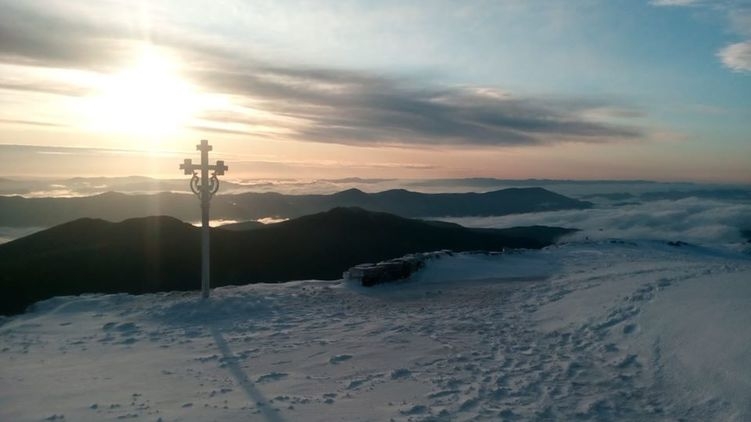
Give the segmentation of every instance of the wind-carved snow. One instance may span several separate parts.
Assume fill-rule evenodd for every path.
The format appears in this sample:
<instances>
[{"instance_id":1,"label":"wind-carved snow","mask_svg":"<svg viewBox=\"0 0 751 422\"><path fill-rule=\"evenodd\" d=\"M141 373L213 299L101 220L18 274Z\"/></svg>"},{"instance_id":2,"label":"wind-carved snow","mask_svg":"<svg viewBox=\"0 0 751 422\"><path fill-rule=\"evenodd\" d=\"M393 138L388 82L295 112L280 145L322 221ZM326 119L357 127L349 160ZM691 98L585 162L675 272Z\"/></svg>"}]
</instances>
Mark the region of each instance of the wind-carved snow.
<instances>
[{"instance_id":1,"label":"wind-carved snow","mask_svg":"<svg viewBox=\"0 0 751 422\"><path fill-rule=\"evenodd\" d=\"M672 246L658 242L600 242L568 244L537 251L492 256L459 254L434 261L408 281L368 289L340 282L304 281L278 285L256 285L215 289L211 299L203 302L194 293L60 297L37 304L31 313L6 319L0 329L0 420L116 420L134 418L150 420L400 420L749 420L751 416L751 329L748 306L751 296L751 260L746 256L693 246Z\"/></svg>"}]
</instances>

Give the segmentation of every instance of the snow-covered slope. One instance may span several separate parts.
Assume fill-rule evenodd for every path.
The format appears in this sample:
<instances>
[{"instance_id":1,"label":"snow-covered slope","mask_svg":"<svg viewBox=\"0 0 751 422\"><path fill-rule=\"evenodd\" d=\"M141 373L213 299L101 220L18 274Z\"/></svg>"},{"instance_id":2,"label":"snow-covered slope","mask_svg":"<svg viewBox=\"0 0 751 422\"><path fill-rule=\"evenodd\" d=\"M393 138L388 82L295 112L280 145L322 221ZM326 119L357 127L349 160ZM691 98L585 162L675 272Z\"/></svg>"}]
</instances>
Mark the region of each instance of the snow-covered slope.
<instances>
[{"instance_id":1,"label":"snow-covered slope","mask_svg":"<svg viewBox=\"0 0 751 422\"><path fill-rule=\"evenodd\" d=\"M278 285L256 285L217 289L210 300L203 302L194 294L117 295L56 298L37 304L33 312L7 319L0 326L0 420L160 420L323 420L751 420L751 261L747 256L694 246L672 246L658 242L600 241L568 244L541 250L499 256L457 255L432 262L408 282L366 289L340 282L305 281Z\"/></svg>"}]
</instances>

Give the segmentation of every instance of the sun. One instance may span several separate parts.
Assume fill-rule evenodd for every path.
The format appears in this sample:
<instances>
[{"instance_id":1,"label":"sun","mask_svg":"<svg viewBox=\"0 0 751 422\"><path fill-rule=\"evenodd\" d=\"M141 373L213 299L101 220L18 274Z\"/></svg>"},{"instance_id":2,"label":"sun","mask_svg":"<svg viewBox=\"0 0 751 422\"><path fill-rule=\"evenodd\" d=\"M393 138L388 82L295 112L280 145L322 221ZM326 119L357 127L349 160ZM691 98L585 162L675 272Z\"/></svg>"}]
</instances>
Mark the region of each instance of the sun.
<instances>
[{"instance_id":1,"label":"sun","mask_svg":"<svg viewBox=\"0 0 751 422\"><path fill-rule=\"evenodd\" d=\"M96 131L139 136L158 143L161 138L174 134L186 127L199 109L198 92L179 75L177 63L151 49L143 51L132 66L112 75L102 77L98 84L97 94L92 97L88 109L88 126Z\"/></svg>"}]
</instances>

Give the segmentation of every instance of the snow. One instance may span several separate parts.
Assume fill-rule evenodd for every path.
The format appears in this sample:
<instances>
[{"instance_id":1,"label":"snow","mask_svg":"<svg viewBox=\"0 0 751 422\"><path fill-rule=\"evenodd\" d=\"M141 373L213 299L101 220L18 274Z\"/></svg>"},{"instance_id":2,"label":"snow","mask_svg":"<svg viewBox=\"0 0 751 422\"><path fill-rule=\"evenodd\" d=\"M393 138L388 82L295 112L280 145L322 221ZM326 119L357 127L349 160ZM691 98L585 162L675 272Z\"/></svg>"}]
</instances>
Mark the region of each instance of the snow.
<instances>
[{"instance_id":1,"label":"snow","mask_svg":"<svg viewBox=\"0 0 751 422\"><path fill-rule=\"evenodd\" d=\"M341 281L304 281L275 285L254 285L214 289L210 300L202 301L196 293L167 293L147 295L89 295L55 298L36 304L32 311L0 321L0 420L189 420L331 421L336 420L719 420L742 421L751 419L751 264L749 256L720 249L687 245L672 246L660 241L599 241L568 243L542 250L500 255L458 254L431 261L408 281L366 288Z\"/></svg>"}]
</instances>

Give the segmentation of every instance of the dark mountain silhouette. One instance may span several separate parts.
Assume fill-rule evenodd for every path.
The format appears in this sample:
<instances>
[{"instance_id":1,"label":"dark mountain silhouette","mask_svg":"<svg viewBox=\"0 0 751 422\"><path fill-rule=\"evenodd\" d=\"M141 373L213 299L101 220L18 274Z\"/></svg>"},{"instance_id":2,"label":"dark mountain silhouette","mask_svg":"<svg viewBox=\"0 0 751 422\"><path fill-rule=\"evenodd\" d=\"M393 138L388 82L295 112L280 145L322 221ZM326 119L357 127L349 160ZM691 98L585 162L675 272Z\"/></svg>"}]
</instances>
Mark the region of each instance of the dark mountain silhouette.
<instances>
[{"instance_id":1,"label":"dark mountain silhouette","mask_svg":"<svg viewBox=\"0 0 751 422\"><path fill-rule=\"evenodd\" d=\"M266 224L256 221L246 221L234 223L224 224L216 228L222 230L241 231L258 229L266 226Z\"/></svg>"},{"instance_id":2,"label":"dark mountain silhouette","mask_svg":"<svg viewBox=\"0 0 751 422\"><path fill-rule=\"evenodd\" d=\"M739 201L746 201L751 200L751 189L746 189L736 188L732 189L728 188L720 188L716 189L698 189L682 191L673 190L669 191L649 192L642 193L639 197L643 200L677 200L692 197L708 199Z\"/></svg>"},{"instance_id":3,"label":"dark mountain silhouette","mask_svg":"<svg viewBox=\"0 0 751 422\"><path fill-rule=\"evenodd\" d=\"M246 231L212 229L212 286L307 279L337 279L349 266L399 257L409 253L448 249L457 250L500 250L504 248L541 248L573 230L547 227L534 227L507 229L469 229L455 224L406 219L398 216L355 208L337 208L330 211ZM0 246L0 314L21 312L32 302L55 296L90 292L109 293L119 292L138 293L175 290L194 290L200 286L200 229L170 217L133 218L117 224L95 219L78 219Z\"/></svg>"},{"instance_id":4,"label":"dark mountain silhouette","mask_svg":"<svg viewBox=\"0 0 751 422\"><path fill-rule=\"evenodd\" d=\"M445 187L449 186L460 187L464 187L471 186L479 188L492 188L502 186L516 186L521 187L551 185L573 184L580 185L606 185L635 184L644 185L655 184L659 182L644 180L581 180L559 179L508 179L486 178L461 178L457 179L433 179L410 182L408 186L419 187ZM683 185L691 185L688 183L679 183Z\"/></svg>"},{"instance_id":5,"label":"dark mountain silhouette","mask_svg":"<svg viewBox=\"0 0 751 422\"><path fill-rule=\"evenodd\" d=\"M609 200L616 201L620 201L629 200L635 198L633 194L625 192L619 192L615 193L599 193L584 195L580 198L586 199L603 198Z\"/></svg>"},{"instance_id":6,"label":"dark mountain silhouette","mask_svg":"<svg viewBox=\"0 0 751 422\"><path fill-rule=\"evenodd\" d=\"M601 198L614 201L620 201L636 199L643 201L670 200L677 200L694 197L694 198L711 199L726 201L746 201L751 200L751 189L745 188L717 188L715 189L668 190L662 191L645 192L638 194L634 194L626 192L602 193L589 194L580 196L583 199L590 199Z\"/></svg>"},{"instance_id":7,"label":"dark mountain silhouette","mask_svg":"<svg viewBox=\"0 0 751 422\"><path fill-rule=\"evenodd\" d=\"M567 209L589 208L591 203L573 199L539 188L513 188L484 193L427 194L398 189L374 193L366 193L356 189L347 190L330 195L285 195L277 193L248 193L216 196L211 203L211 216L217 219L252 220L266 217L293 218L325 211L335 207L360 207L376 211L386 212L406 217L440 217L485 216ZM71 198L26 198L18 196L0 197L0 222L5 226L50 226L85 217L118 221L129 218L153 215L167 215L188 221L200 221L199 207L193 194L162 193L151 195L132 195L110 192L95 196Z\"/></svg>"}]
</instances>

